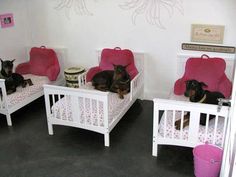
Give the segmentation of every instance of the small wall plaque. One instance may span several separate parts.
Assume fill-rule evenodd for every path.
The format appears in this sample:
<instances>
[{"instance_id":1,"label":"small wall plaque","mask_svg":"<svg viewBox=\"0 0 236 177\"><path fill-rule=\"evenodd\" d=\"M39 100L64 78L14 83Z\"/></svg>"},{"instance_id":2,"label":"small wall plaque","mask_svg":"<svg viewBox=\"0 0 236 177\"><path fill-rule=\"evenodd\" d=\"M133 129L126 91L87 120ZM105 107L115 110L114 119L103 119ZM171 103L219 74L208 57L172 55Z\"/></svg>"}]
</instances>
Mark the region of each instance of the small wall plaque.
<instances>
[{"instance_id":1,"label":"small wall plaque","mask_svg":"<svg viewBox=\"0 0 236 177\"><path fill-rule=\"evenodd\" d=\"M4 28L10 27L14 26L14 22L13 15L12 13L7 13L9 14L1 14L0 17L1 27Z\"/></svg>"},{"instance_id":2,"label":"small wall plaque","mask_svg":"<svg viewBox=\"0 0 236 177\"><path fill-rule=\"evenodd\" d=\"M211 43L219 44L223 44L224 32L224 26L218 25L212 25L196 24L192 24L191 35L191 41L194 42Z\"/></svg>"},{"instance_id":3,"label":"small wall plaque","mask_svg":"<svg viewBox=\"0 0 236 177\"><path fill-rule=\"evenodd\" d=\"M235 47L231 46L224 46L210 45L196 44L186 43L182 43L182 49L185 50L203 51L212 52L226 53L230 53L234 54L235 52Z\"/></svg>"}]
</instances>

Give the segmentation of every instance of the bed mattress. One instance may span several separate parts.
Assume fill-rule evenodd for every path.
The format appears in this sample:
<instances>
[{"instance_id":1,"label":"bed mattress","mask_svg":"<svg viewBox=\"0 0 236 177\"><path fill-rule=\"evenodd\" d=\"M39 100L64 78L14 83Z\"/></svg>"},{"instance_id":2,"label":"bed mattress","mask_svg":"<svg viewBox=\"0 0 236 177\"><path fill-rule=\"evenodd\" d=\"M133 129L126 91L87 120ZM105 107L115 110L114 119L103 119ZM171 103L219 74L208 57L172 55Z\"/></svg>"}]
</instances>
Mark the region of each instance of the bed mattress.
<instances>
[{"instance_id":1,"label":"bed mattress","mask_svg":"<svg viewBox=\"0 0 236 177\"><path fill-rule=\"evenodd\" d=\"M162 137L164 137L164 127L166 124L166 131L165 138L172 138L172 134L173 116L173 111L170 110L166 112L166 122L164 118L165 115L163 113L159 126L159 135ZM214 131L215 123L215 119L211 119L209 122L206 139L205 140L205 136L206 126L204 126L200 125L198 133L199 134L198 138L199 142L205 143L203 142L208 141L209 143L213 143ZM218 121L217 130L216 128L215 144L221 146L223 142L222 143L223 135L224 123L224 119L223 117L219 117ZM180 130L178 130L174 129L173 139L179 139L188 140L188 132L189 128L187 125L183 130L182 135L181 134ZM183 96L179 96L172 94L174 95L170 95L170 99L180 101L188 101L188 98L187 98ZM180 111L176 111L175 115L175 119L174 121L181 119L181 113Z\"/></svg>"},{"instance_id":2,"label":"bed mattress","mask_svg":"<svg viewBox=\"0 0 236 177\"><path fill-rule=\"evenodd\" d=\"M90 101L89 99L84 99L79 97L78 100L79 104L79 108L78 110L80 118L80 123L90 125L103 127L104 125L104 120L103 122L104 116L104 108L102 102L98 102L94 100ZM130 94L124 95L124 99L120 99L116 93L110 93L108 97L108 113L109 125L111 124L126 107L126 106L129 102L130 96ZM69 96L65 96L54 104L52 107L52 115L58 119L68 120L69 121L73 122L72 110L71 107L72 107L71 102L71 97ZM80 88L91 90L94 90L93 85L92 87L91 82L87 82L83 87Z\"/></svg>"},{"instance_id":3,"label":"bed mattress","mask_svg":"<svg viewBox=\"0 0 236 177\"><path fill-rule=\"evenodd\" d=\"M28 85L24 88L20 87L17 87L17 91L7 96L8 102L9 103L8 106L11 107L17 104L19 104L26 99L39 92L43 92L43 85L46 84L50 83L49 79L47 77L43 76L38 76L30 74L28 74L23 76L25 77L23 78L27 79L31 79L33 83L33 85L31 86Z\"/></svg>"}]
</instances>

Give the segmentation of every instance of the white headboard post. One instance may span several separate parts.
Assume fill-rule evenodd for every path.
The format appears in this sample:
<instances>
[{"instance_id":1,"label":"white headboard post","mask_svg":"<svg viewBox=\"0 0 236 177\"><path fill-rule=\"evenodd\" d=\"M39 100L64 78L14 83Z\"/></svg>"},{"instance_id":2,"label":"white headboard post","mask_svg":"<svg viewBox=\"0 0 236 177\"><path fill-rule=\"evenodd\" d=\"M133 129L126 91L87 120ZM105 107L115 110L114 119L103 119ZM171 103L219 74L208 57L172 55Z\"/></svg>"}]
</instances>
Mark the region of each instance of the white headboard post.
<instances>
[{"instance_id":1,"label":"white headboard post","mask_svg":"<svg viewBox=\"0 0 236 177\"><path fill-rule=\"evenodd\" d=\"M183 76L185 69L185 65L187 60L192 57L199 58L204 54L208 55L210 57L217 57L222 58L225 60L226 64L226 70L225 72L228 78L232 81L233 79L234 70L235 58L235 54L217 53L207 52L203 52L193 51L191 52L187 51L189 52L185 52L179 53L177 55L177 72L175 80L176 79L180 78Z\"/></svg>"}]
</instances>

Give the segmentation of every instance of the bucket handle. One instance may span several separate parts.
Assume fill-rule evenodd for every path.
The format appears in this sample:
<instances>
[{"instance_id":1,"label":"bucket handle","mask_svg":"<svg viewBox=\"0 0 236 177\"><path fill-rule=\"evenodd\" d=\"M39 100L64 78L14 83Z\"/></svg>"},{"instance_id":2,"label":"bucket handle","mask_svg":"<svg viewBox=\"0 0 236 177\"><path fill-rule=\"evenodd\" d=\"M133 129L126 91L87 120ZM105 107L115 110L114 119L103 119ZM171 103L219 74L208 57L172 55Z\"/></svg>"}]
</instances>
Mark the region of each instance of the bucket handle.
<instances>
[{"instance_id":1,"label":"bucket handle","mask_svg":"<svg viewBox=\"0 0 236 177\"><path fill-rule=\"evenodd\" d=\"M212 159L210 160L211 164L218 163L221 161Z\"/></svg>"},{"instance_id":2,"label":"bucket handle","mask_svg":"<svg viewBox=\"0 0 236 177\"><path fill-rule=\"evenodd\" d=\"M121 50L121 48L119 47L115 47L114 50Z\"/></svg>"},{"instance_id":3,"label":"bucket handle","mask_svg":"<svg viewBox=\"0 0 236 177\"><path fill-rule=\"evenodd\" d=\"M208 55L204 54L200 57L203 59L206 58L204 59L209 59L210 57Z\"/></svg>"}]
</instances>

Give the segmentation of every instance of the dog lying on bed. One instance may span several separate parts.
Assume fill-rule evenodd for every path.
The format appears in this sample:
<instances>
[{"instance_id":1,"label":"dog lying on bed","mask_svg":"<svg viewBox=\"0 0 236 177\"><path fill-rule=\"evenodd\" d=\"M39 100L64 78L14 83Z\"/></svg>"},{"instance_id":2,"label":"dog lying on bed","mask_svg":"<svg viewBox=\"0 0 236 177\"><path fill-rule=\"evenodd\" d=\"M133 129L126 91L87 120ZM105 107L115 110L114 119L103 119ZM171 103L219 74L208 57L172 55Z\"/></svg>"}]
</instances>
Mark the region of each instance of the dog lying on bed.
<instances>
[{"instance_id":1,"label":"dog lying on bed","mask_svg":"<svg viewBox=\"0 0 236 177\"><path fill-rule=\"evenodd\" d=\"M118 93L119 97L119 98L123 99L125 94L129 93L130 91L130 81L131 81L130 77L125 68L127 67L120 65L114 65L114 71L107 70L99 72L100 73L95 74L95 75L92 79L92 84L95 88L96 89L102 91L110 91L116 93Z\"/></svg>"},{"instance_id":2,"label":"dog lying on bed","mask_svg":"<svg viewBox=\"0 0 236 177\"><path fill-rule=\"evenodd\" d=\"M222 93L218 92L211 92L207 90L204 90L203 88L208 86L206 84L202 82L198 82L197 80L189 80L187 81L186 82L186 90L184 94L187 97L189 97L190 102L204 103L209 104L213 104L217 105L218 103L218 99L220 98L224 98L224 96ZM189 111L184 117L183 128L189 125L190 115ZM206 124L206 114L201 113L200 116L200 124L205 126ZM181 119L175 122L175 126L177 130L180 130L181 124ZM209 119L213 119L215 116L210 114Z\"/></svg>"},{"instance_id":3,"label":"dog lying on bed","mask_svg":"<svg viewBox=\"0 0 236 177\"><path fill-rule=\"evenodd\" d=\"M27 84L31 85L29 86L33 85L31 79L27 79L25 80L23 76L17 73L13 73L13 63L15 60L15 59L11 61L9 60L7 60L3 61L0 57L1 63L1 68L0 75L0 79L5 79L5 83L6 89L7 94L10 94L15 92L17 87L19 86L26 87Z\"/></svg>"}]
</instances>

